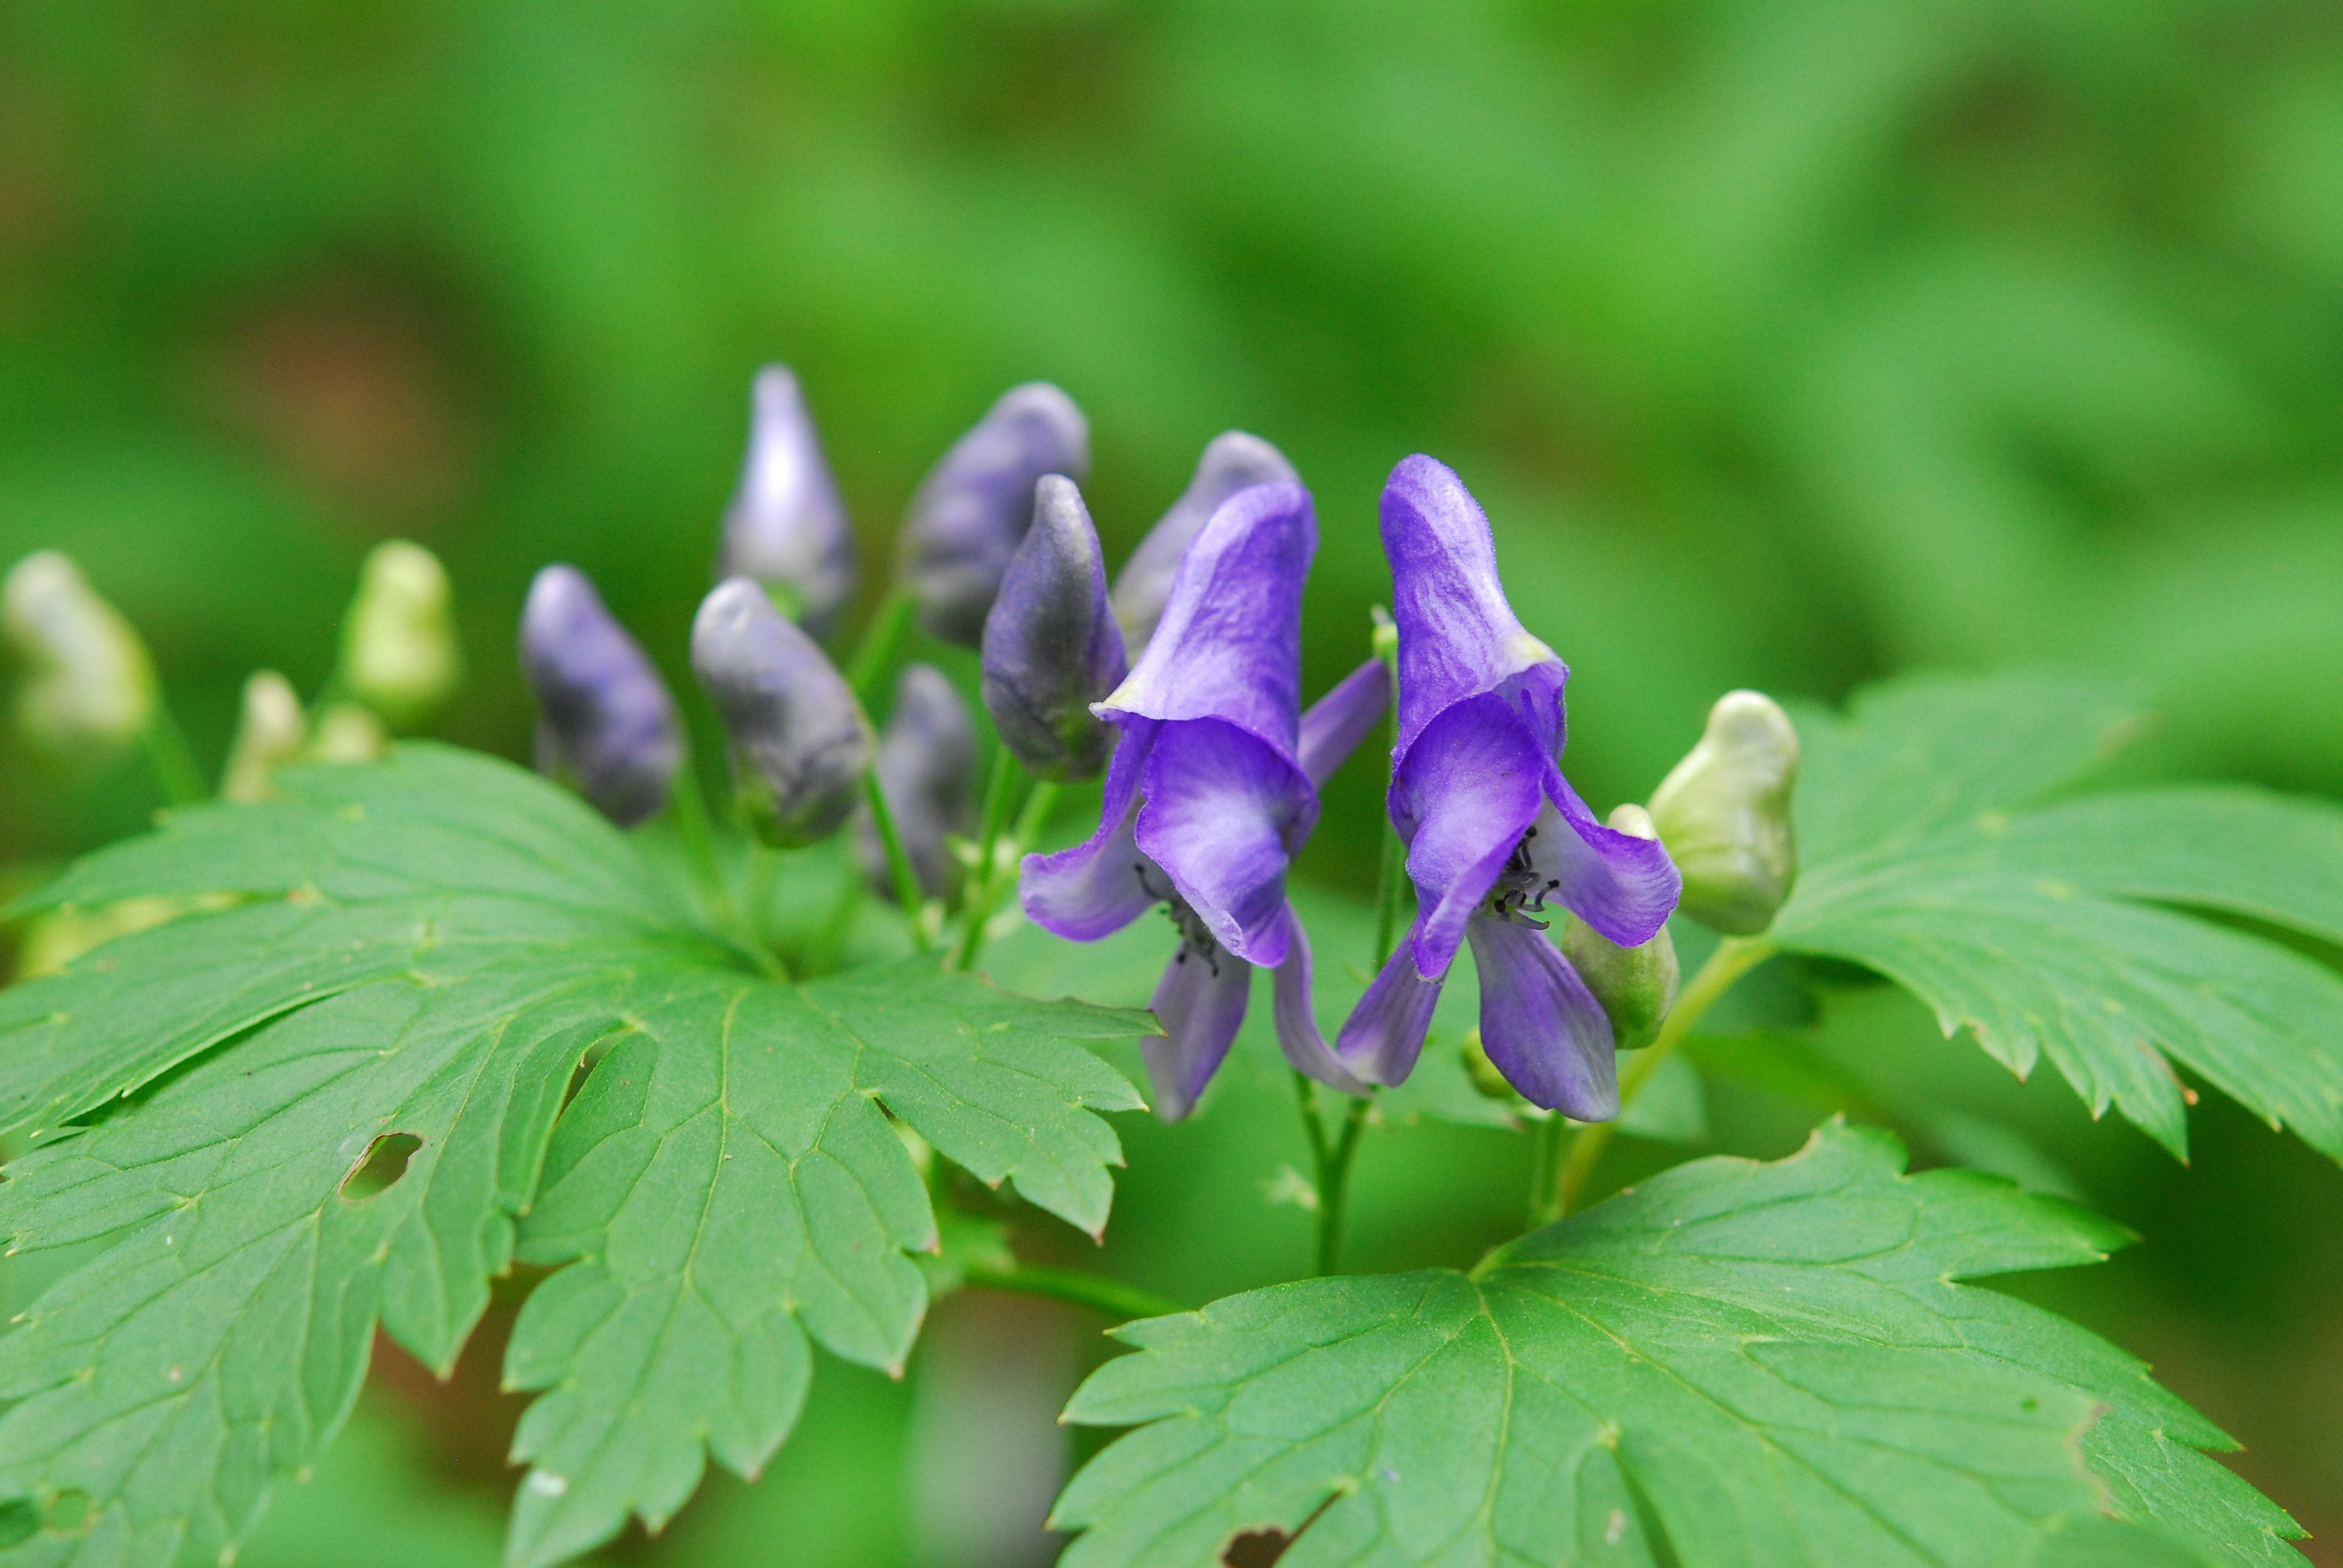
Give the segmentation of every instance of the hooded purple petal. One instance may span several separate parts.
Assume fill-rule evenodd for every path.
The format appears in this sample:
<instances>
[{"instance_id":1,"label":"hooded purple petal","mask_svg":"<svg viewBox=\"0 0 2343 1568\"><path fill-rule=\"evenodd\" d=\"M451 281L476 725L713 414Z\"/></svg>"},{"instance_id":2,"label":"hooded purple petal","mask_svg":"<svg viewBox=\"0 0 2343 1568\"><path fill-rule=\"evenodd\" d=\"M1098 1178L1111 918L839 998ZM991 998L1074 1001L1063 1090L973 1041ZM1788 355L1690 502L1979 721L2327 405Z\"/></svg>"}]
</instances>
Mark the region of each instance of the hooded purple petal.
<instances>
[{"instance_id":1,"label":"hooded purple petal","mask_svg":"<svg viewBox=\"0 0 2343 1568\"><path fill-rule=\"evenodd\" d=\"M1252 970L1231 955L1195 950L1184 946L1166 967L1150 1005L1166 1032L1161 1037L1143 1040L1141 1049L1155 1097L1155 1111L1165 1121L1178 1121L1189 1114L1227 1052L1246 1012Z\"/></svg>"},{"instance_id":2,"label":"hooded purple petal","mask_svg":"<svg viewBox=\"0 0 2343 1568\"><path fill-rule=\"evenodd\" d=\"M588 799L622 827L639 821L662 808L682 752L674 706L665 684L632 637L610 616L590 581L574 567L555 564L538 572L526 602L519 636L522 667L541 709L538 750L546 771L569 776Z\"/></svg>"},{"instance_id":3,"label":"hooded purple petal","mask_svg":"<svg viewBox=\"0 0 2343 1568\"><path fill-rule=\"evenodd\" d=\"M1060 782L1097 777L1113 743L1113 731L1091 709L1111 694L1128 674L1121 635L1108 606L1101 546L1079 490L1071 479L1050 474L1037 483L1031 528L1010 561L999 595L985 622L982 641L982 697L1006 747L1036 776Z\"/></svg>"},{"instance_id":4,"label":"hooded purple petal","mask_svg":"<svg viewBox=\"0 0 2343 1568\"><path fill-rule=\"evenodd\" d=\"M1492 1063L1529 1101L1583 1121L1603 1121L1616 1116L1619 1108L1613 1027L1600 1005L1542 930L1484 915L1471 921L1470 934L1481 990L1481 1041Z\"/></svg>"},{"instance_id":5,"label":"hooded purple petal","mask_svg":"<svg viewBox=\"0 0 2343 1568\"><path fill-rule=\"evenodd\" d=\"M1274 1019L1280 1047L1290 1065L1304 1075L1351 1095L1364 1095L1369 1091L1330 1049L1316 1021L1312 996L1312 957L1306 931L1289 901L1285 911L1289 933L1286 956L1274 969Z\"/></svg>"},{"instance_id":6,"label":"hooded purple petal","mask_svg":"<svg viewBox=\"0 0 2343 1568\"><path fill-rule=\"evenodd\" d=\"M912 500L900 542L902 570L919 601L921 624L940 638L970 647L978 642L1007 565L1031 521L1036 482L1045 474L1061 474L1080 481L1088 475L1089 455L1087 421L1068 395L1051 384L1037 382L1012 387L937 462Z\"/></svg>"},{"instance_id":7,"label":"hooded purple petal","mask_svg":"<svg viewBox=\"0 0 2343 1568\"><path fill-rule=\"evenodd\" d=\"M1381 659L1369 658L1302 713L1299 730L1298 762L1314 788L1323 785L1381 721L1389 707L1391 678Z\"/></svg>"},{"instance_id":8,"label":"hooded purple petal","mask_svg":"<svg viewBox=\"0 0 2343 1568\"><path fill-rule=\"evenodd\" d=\"M1317 538L1310 494L1297 484L1252 486L1220 507L1183 558L1158 632L1124 683L1102 706L1103 710L1165 720L1219 718L1252 733L1291 759L1298 741L1301 597Z\"/></svg>"},{"instance_id":9,"label":"hooded purple petal","mask_svg":"<svg viewBox=\"0 0 2343 1568\"><path fill-rule=\"evenodd\" d=\"M1265 967L1284 958L1284 875L1290 846L1306 837L1316 818L1316 799L1296 768L1259 739L1222 721L1205 719L1163 725L1148 762L1137 822L1136 845L1161 869L1220 943L1239 957Z\"/></svg>"},{"instance_id":10,"label":"hooded purple petal","mask_svg":"<svg viewBox=\"0 0 2343 1568\"><path fill-rule=\"evenodd\" d=\"M1408 945L1401 944L1341 1028L1335 1048L1339 1059L1367 1084L1397 1084L1404 1081L1416 1063L1442 990L1442 980L1420 978Z\"/></svg>"},{"instance_id":11,"label":"hooded purple petal","mask_svg":"<svg viewBox=\"0 0 2343 1568\"><path fill-rule=\"evenodd\" d=\"M1393 614L1399 629L1400 695L1399 749L1403 755L1428 722L1453 703L1513 683L1516 702L1553 754L1559 751L1561 692L1568 670L1551 648L1525 630L1509 606L1497 571L1493 537L1486 516L1453 472L1433 457L1420 455L1403 459L1391 475L1382 498L1382 532L1394 583Z\"/></svg>"},{"instance_id":12,"label":"hooded purple petal","mask_svg":"<svg viewBox=\"0 0 2343 1568\"><path fill-rule=\"evenodd\" d=\"M775 364L759 371L753 386L750 437L740 478L723 521L719 576L748 577L785 591L798 605L796 618L818 638L826 634L853 590L857 565L850 521L823 452L798 379L788 367Z\"/></svg>"},{"instance_id":13,"label":"hooded purple petal","mask_svg":"<svg viewBox=\"0 0 2343 1568\"><path fill-rule=\"evenodd\" d=\"M1128 925L1161 900L1161 890L1151 890L1134 834L1141 779L1160 727L1149 720L1129 722L1109 766L1100 827L1087 842L1055 853L1027 855L1021 869L1020 898L1025 914L1039 926L1070 940L1097 940Z\"/></svg>"},{"instance_id":14,"label":"hooded purple petal","mask_svg":"<svg viewBox=\"0 0 2343 1568\"><path fill-rule=\"evenodd\" d=\"M774 843L791 846L811 843L840 826L858 801L860 779L876 745L870 726L846 681L804 629L778 612L761 584L735 577L710 591L695 617L691 639L693 668L726 726L737 789L757 830Z\"/></svg>"},{"instance_id":15,"label":"hooded purple petal","mask_svg":"<svg viewBox=\"0 0 2343 1568\"><path fill-rule=\"evenodd\" d=\"M1111 602L1129 648L1140 650L1152 638L1172 590L1180 562L1219 506L1236 492L1262 482L1298 482L1299 475L1270 442L1233 429L1216 437L1204 449L1187 489L1139 544L1115 580Z\"/></svg>"}]
</instances>

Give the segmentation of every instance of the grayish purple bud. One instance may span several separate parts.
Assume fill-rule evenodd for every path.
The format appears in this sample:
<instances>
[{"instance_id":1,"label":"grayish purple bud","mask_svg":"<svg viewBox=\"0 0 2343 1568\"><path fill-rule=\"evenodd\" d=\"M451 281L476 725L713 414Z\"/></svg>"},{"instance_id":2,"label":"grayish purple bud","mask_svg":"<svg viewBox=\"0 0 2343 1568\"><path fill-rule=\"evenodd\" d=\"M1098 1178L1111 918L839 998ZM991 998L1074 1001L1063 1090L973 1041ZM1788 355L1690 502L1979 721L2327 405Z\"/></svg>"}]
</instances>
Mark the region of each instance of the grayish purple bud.
<instances>
[{"instance_id":1,"label":"grayish purple bud","mask_svg":"<svg viewBox=\"0 0 2343 1568\"><path fill-rule=\"evenodd\" d=\"M672 697L639 646L608 612L589 579L575 567L553 564L538 573L526 602L519 636L521 663L542 713L537 734L537 759L541 770L570 779L590 802L623 827L640 821L663 807L682 751Z\"/></svg>"},{"instance_id":2,"label":"grayish purple bud","mask_svg":"<svg viewBox=\"0 0 2343 1568\"><path fill-rule=\"evenodd\" d=\"M969 707L946 677L931 665L913 664L902 670L893 707L879 745L875 768L890 814L922 890L931 898L949 895L959 866L947 839L951 835L970 836L975 828L976 731ZM874 887L890 900L895 891L882 845L867 809L858 814L855 837L859 857Z\"/></svg>"},{"instance_id":3,"label":"grayish purple bud","mask_svg":"<svg viewBox=\"0 0 2343 1568\"><path fill-rule=\"evenodd\" d=\"M1040 778L1061 782L1093 778L1104 769L1114 732L1090 707L1110 696L1128 672L1122 638L1108 602L1101 545L1077 486L1064 476L1050 475L1037 482L1031 528L1010 561L982 637L982 697L1003 741L1024 766Z\"/></svg>"},{"instance_id":4,"label":"grayish purple bud","mask_svg":"<svg viewBox=\"0 0 2343 1568\"><path fill-rule=\"evenodd\" d=\"M721 577L749 577L764 584L815 637L825 636L855 588L856 558L850 520L823 453L798 379L787 367L773 365L759 370L753 386L750 437L739 486L724 517L719 568Z\"/></svg>"},{"instance_id":5,"label":"grayish purple bud","mask_svg":"<svg viewBox=\"0 0 2343 1568\"><path fill-rule=\"evenodd\" d=\"M1239 491L1264 482L1298 482L1298 472L1274 446L1257 437L1232 429L1213 438L1205 448L1186 490L1137 546L1116 579L1111 599L1130 656L1135 658L1151 637L1170 595L1180 561L1219 505Z\"/></svg>"},{"instance_id":6,"label":"grayish purple bud","mask_svg":"<svg viewBox=\"0 0 2343 1568\"><path fill-rule=\"evenodd\" d=\"M844 678L806 631L778 611L761 584L739 577L719 585L704 600L694 620L692 666L726 726L735 782L759 835L779 846L813 843L838 827L850 812L874 748L870 729Z\"/></svg>"},{"instance_id":7,"label":"grayish purple bud","mask_svg":"<svg viewBox=\"0 0 2343 1568\"><path fill-rule=\"evenodd\" d=\"M1031 523L1035 484L1046 473L1086 477L1089 465L1088 423L1071 397L1053 385L1036 381L1011 388L938 461L911 501L901 538L901 570L919 601L920 623L934 635L968 646L977 645L1007 564Z\"/></svg>"}]
</instances>

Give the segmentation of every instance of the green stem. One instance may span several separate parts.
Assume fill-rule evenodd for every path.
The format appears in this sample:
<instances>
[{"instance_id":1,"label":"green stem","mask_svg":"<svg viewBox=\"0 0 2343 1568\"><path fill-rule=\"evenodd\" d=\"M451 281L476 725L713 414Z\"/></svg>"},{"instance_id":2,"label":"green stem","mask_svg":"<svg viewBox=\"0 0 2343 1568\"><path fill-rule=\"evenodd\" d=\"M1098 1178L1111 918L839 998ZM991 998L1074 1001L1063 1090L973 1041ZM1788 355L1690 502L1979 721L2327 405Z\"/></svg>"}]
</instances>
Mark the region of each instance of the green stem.
<instances>
[{"instance_id":1,"label":"green stem","mask_svg":"<svg viewBox=\"0 0 2343 1568\"><path fill-rule=\"evenodd\" d=\"M140 740L156 781L173 806L186 806L204 799L209 793L179 725L158 695L146 723L141 728Z\"/></svg>"},{"instance_id":2,"label":"green stem","mask_svg":"<svg viewBox=\"0 0 2343 1568\"><path fill-rule=\"evenodd\" d=\"M1013 868L1034 845L1055 807L1061 786L1045 780L1037 783L1021 812L1011 836L1010 865ZM988 886L981 909L971 909L963 932L961 954L957 961L961 970L972 968L1004 887L1015 885L1014 872L995 879Z\"/></svg>"},{"instance_id":3,"label":"green stem","mask_svg":"<svg viewBox=\"0 0 2343 1568\"><path fill-rule=\"evenodd\" d=\"M1118 1321L1177 1314L1192 1309L1118 1281L1073 1270L1021 1264L1010 1270L970 1268L965 1277L968 1285L1059 1301L1088 1307Z\"/></svg>"},{"instance_id":4,"label":"green stem","mask_svg":"<svg viewBox=\"0 0 2343 1568\"><path fill-rule=\"evenodd\" d=\"M742 916L745 930L760 948L770 950L770 918L773 900L779 886L782 866L781 853L751 835L748 837L749 864Z\"/></svg>"},{"instance_id":5,"label":"green stem","mask_svg":"<svg viewBox=\"0 0 2343 1568\"><path fill-rule=\"evenodd\" d=\"M963 904L964 925L950 967L961 971L970 968L982 940L981 930L993 908L997 850L1021 769L1007 746L998 747L984 801L976 859Z\"/></svg>"},{"instance_id":6,"label":"green stem","mask_svg":"<svg viewBox=\"0 0 2343 1568\"><path fill-rule=\"evenodd\" d=\"M891 588L875 612L848 667L847 680L864 709L868 712L892 668L910 626L917 601L908 587L899 584Z\"/></svg>"},{"instance_id":7,"label":"green stem","mask_svg":"<svg viewBox=\"0 0 2343 1568\"><path fill-rule=\"evenodd\" d=\"M1321 1276L1333 1273L1338 1264L1346 1212L1349 1178L1357 1146L1370 1112L1371 1102L1363 1099L1351 1099L1340 1135L1322 1165L1316 1272Z\"/></svg>"},{"instance_id":8,"label":"green stem","mask_svg":"<svg viewBox=\"0 0 2343 1568\"><path fill-rule=\"evenodd\" d=\"M1675 1050L1710 1007L1745 974L1775 952L1771 943L1762 938L1726 938L1682 991L1651 1046L1643 1050L1620 1076L1620 1111L1624 1113L1666 1058ZM1615 1120L1584 1125L1571 1141L1565 1157L1542 1156L1540 1166L1554 1165L1551 1183L1535 1193L1534 1220L1547 1224L1570 1213L1582 1196L1596 1164L1617 1130ZM1555 1112L1544 1131L1544 1141L1558 1150L1567 1121Z\"/></svg>"},{"instance_id":9,"label":"green stem","mask_svg":"<svg viewBox=\"0 0 2343 1568\"><path fill-rule=\"evenodd\" d=\"M885 798L875 767L866 769L863 778L865 799L884 851L887 866L900 908L910 924L915 945L923 953L931 948L923 917L924 895Z\"/></svg>"},{"instance_id":10,"label":"green stem","mask_svg":"<svg viewBox=\"0 0 2343 1568\"><path fill-rule=\"evenodd\" d=\"M708 811L688 743L681 760L670 779L670 812L689 869L709 920L729 933L738 930L732 904L719 868Z\"/></svg>"}]
</instances>

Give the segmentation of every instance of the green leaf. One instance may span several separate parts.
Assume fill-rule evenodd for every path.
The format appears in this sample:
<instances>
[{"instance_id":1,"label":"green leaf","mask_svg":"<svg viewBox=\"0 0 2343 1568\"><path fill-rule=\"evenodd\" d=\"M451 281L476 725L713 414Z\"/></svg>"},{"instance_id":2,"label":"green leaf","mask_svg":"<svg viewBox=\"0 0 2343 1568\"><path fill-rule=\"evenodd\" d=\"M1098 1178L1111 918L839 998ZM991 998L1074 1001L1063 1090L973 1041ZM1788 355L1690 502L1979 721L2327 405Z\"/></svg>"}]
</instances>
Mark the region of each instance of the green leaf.
<instances>
[{"instance_id":1,"label":"green leaf","mask_svg":"<svg viewBox=\"0 0 2343 1568\"><path fill-rule=\"evenodd\" d=\"M1804 714L1797 823L1805 866L1769 935L1784 950L1858 962L1888 976L1928 1002L1947 1035L1962 1028L2023 1077L2046 1055L2098 1114L2112 1105L2177 1154L2185 1154L2187 1089L2175 1062L2331 1156L2343 1159L2343 977L2306 954L2197 912L2210 911L2343 942L2343 809L2240 787L2168 788L2054 799L2137 725L2118 693L2039 679L1926 678L1901 680L1860 696L1845 719Z\"/></svg>"},{"instance_id":2,"label":"green leaf","mask_svg":"<svg viewBox=\"0 0 2343 1568\"><path fill-rule=\"evenodd\" d=\"M793 986L764 978L744 955L699 930L631 841L562 791L505 763L441 747L409 746L383 766L289 774L280 801L194 809L71 870L42 902L96 908L129 897L184 900L190 912L0 995L0 1104L9 1123L45 1128L0 1187L0 1227L18 1251L109 1239L103 1252L40 1297L1 1348L0 1502L45 1523L7 1560L165 1568L186 1550L216 1558L249 1533L278 1477L306 1466L349 1412L377 1322L431 1366L448 1368L488 1302L488 1282L518 1260L556 1268L527 1302L507 1357L511 1384L547 1391L525 1417L516 1448L533 1466L515 1512L509 1561L548 1563L608 1538L632 1511L656 1528L690 1494L708 1455L752 1474L787 1434L803 1399L813 1342L848 1359L900 1369L928 1299L910 1253L938 1245L926 1188L890 1113L963 1167L1094 1232L1105 1223L1119 1143L1097 1112L1139 1106L1129 1083L1079 1043L1149 1030L1143 1014L1023 1000L914 959Z\"/></svg>"},{"instance_id":3,"label":"green leaf","mask_svg":"<svg viewBox=\"0 0 2343 1568\"><path fill-rule=\"evenodd\" d=\"M1831 1123L1796 1157L1774 1164L1704 1159L1507 1247L1473 1271L1318 1280L1272 1288L1116 1331L1141 1352L1107 1364L1075 1393L1070 1421L1134 1426L1080 1472L1059 1502L1053 1523L1081 1531L1065 1568L1194 1568L1252 1532L1298 1535L1280 1568L1339 1564L1584 1564L1993 1568L2098 1562L2298 1563L2286 1515L2197 1449L2233 1445L2115 1348L2039 1310L1958 1279L2097 1261L2126 1234L2080 1210L1965 1171L1906 1176L1892 1138Z\"/></svg>"}]
</instances>

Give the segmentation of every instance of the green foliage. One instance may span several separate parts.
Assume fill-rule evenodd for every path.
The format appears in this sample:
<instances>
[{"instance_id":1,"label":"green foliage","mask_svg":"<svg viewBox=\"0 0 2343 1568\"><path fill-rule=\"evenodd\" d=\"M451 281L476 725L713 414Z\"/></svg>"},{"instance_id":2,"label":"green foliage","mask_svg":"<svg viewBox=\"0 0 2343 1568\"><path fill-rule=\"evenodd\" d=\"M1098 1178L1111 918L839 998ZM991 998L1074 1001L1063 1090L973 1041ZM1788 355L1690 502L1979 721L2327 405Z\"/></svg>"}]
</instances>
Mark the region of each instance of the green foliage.
<instances>
[{"instance_id":1,"label":"green foliage","mask_svg":"<svg viewBox=\"0 0 2343 1568\"><path fill-rule=\"evenodd\" d=\"M1066 1414L1083 1423L1141 1426L1103 1451L1066 1489L1054 1522L1082 1530L1066 1568L1192 1568L1244 1533L1299 1533L1282 1568L1336 1563L1807 1565L2292 1563L2290 1520L2197 1449L2231 1446L2218 1431L2150 1381L2144 1367L2069 1323L1959 1279L2097 1261L2125 1233L2072 1206L1963 1171L1906 1176L1892 1139L1833 1124L1785 1162L1704 1160L1499 1251L1469 1274L1443 1270L1282 1285L1116 1331L1141 1352L1109 1363L1079 1390Z\"/></svg>"},{"instance_id":2,"label":"green foliage","mask_svg":"<svg viewBox=\"0 0 2343 1568\"><path fill-rule=\"evenodd\" d=\"M1898 681L1859 696L1845 719L1807 713L1799 722L1806 757L1796 801L1804 869L1770 936L1786 950L1864 963L1900 982L1933 1006L1947 1035L1963 1027L2022 1077L2046 1054L2097 1114L2111 1104L2178 1155L2187 1151L2183 1066L2329 1155L2343 1159L2343 979L2327 965L2240 925L2245 922L2343 942L2343 812L2325 803L2229 786L2059 796L2138 726L2135 709L2119 691L2050 679L1920 678Z\"/></svg>"},{"instance_id":3,"label":"green foliage","mask_svg":"<svg viewBox=\"0 0 2343 1568\"><path fill-rule=\"evenodd\" d=\"M39 1298L1 1347L0 1492L40 1521L20 1560L166 1567L185 1550L219 1555L251 1530L278 1478L305 1467L349 1412L377 1322L433 1368L448 1368L488 1302L488 1281L519 1261L554 1269L528 1302L506 1359L509 1383L538 1390L515 1445L528 1462L508 1554L513 1564L548 1563L608 1538L632 1511L656 1527L694 1490L707 1454L753 1474L786 1435L805 1396L811 1340L848 1360L900 1370L928 1297L908 1252L935 1250L939 1232L913 1157L890 1114L964 1168L1092 1232L1105 1224L1119 1143L1097 1112L1139 1106L1129 1083L1077 1043L1148 1031L1145 1017L1075 1003L1031 1003L916 960L789 986L699 929L630 840L553 785L481 756L417 744L379 767L308 769L285 777L283 799L176 814L158 833L92 857L44 896L59 907L158 896L185 903L182 919L106 946L61 974L0 992L0 1115L43 1129L0 1188L0 1225L21 1251L104 1240L104 1251Z\"/></svg>"}]
</instances>

